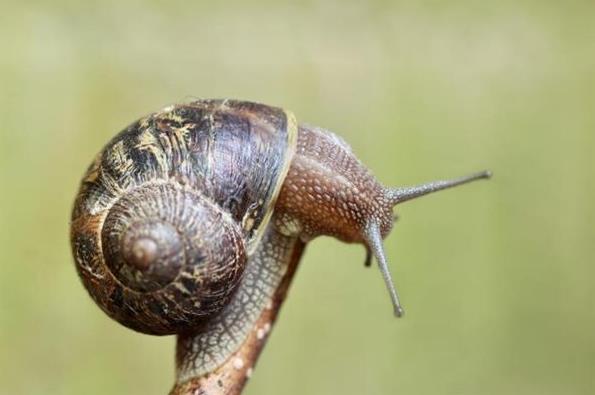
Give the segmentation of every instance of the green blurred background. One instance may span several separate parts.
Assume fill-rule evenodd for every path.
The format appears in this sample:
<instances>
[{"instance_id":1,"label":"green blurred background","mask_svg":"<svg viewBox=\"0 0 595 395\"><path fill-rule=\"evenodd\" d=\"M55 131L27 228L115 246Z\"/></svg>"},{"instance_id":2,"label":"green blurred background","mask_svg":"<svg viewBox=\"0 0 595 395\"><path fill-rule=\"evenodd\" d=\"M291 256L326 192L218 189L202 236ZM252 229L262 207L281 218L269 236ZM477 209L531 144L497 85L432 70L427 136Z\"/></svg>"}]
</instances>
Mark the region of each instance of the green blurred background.
<instances>
[{"instance_id":1,"label":"green blurred background","mask_svg":"<svg viewBox=\"0 0 595 395\"><path fill-rule=\"evenodd\" d=\"M595 284L594 277L595 195L595 4L589 1L415 2L406 5L384 2L147 2L124 0L107 2L3 1L0 22L0 392L4 394L165 394L173 383L174 337L159 338L136 334L109 320L90 300L75 274L67 237L71 205L82 173L97 151L115 133L140 116L169 104L197 97L226 97L250 99L292 109L302 121L324 126L342 135L383 183L401 185L491 168L496 178L400 206L400 220L385 246L408 313L402 321L392 318L389 299L378 270L363 269L364 250L325 237L310 244L277 325L245 394L591 394L595 392Z\"/></svg>"}]
</instances>

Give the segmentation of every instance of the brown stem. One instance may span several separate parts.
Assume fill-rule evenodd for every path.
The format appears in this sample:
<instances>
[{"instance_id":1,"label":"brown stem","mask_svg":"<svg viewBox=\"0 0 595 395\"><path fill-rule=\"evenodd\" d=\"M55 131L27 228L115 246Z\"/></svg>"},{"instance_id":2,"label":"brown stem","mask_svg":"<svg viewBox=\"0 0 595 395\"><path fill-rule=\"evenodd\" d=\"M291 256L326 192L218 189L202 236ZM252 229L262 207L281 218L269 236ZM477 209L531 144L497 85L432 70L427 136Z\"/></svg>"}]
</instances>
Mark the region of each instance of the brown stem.
<instances>
[{"instance_id":1,"label":"brown stem","mask_svg":"<svg viewBox=\"0 0 595 395\"><path fill-rule=\"evenodd\" d=\"M247 338L237 351L222 365L215 370L199 377L195 377L183 383L175 385L169 395L239 395L252 374L254 367L261 352L266 343L272 327L277 317L297 268L299 261L304 249L304 244L299 241L293 250L287 271L273 297L272 308L263 310L249 334ZM178 342L183 341L182 335L179 335Z\"/></svg>"}]
</instances>

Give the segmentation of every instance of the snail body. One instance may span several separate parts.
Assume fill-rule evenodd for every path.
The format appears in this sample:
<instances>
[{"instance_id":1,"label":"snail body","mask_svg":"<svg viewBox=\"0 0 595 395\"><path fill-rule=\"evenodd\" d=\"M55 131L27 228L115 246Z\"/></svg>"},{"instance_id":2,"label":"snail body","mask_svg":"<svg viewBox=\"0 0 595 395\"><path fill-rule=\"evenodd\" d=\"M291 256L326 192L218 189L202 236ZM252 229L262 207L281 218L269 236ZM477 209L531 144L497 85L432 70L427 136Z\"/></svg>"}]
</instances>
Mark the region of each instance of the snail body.
<instances>
[{"instance_id":1,"label":"snail body","mask_svg":"<svg viewBox=\"0 0 595 395\"><path fill-rule=\"evenodd\" d=\"M292 260L307 242L320 235L330 235L347 242L364 244L368 252L366 264L375 256L388 287L396 316L403 314L381 244L393 226L393 208L397 203L438 190L489 176L487 172L449 181L440 181L409 188L388 188L381 185L359 161L345 142L333 133L320 128L298 123L291 112L261 104L230 100L200 100L169 107L140 119L115 136L98 155L85 174L72 213L71 242L77 269L83 283L96 303L113 319L134 330L155 335L182 334L178 343L177 374L178 383L211 372L233 355L271 302Z\"/></svg>"}]
</instances>

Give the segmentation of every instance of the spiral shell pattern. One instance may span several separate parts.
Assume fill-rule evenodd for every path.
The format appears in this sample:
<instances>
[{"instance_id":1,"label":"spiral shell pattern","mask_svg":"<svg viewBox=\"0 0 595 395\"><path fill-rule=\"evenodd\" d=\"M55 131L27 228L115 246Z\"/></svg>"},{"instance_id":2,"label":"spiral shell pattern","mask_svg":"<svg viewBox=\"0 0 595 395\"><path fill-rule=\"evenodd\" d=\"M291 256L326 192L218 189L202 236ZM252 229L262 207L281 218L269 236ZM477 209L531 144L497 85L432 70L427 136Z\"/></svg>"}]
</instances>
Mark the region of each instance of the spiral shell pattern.
<instances>
[{"instance_id":1,"label":"spiral shell pattern","mask_svg":"<svg viewBox=\"0 0 595 395\"><path fill-rule=\"evenodd\" d=\"M108 209L104 221L94 221L96 228L86 238L79 235L75 240L75 252L82 278L94 299L110 316L132 329L151 334L174 334L195 326L223 308L239 284L246 262L245 248L240 229L217 207L195 192L178 185L163 183L143 186L126 193Z\"/></svg>"}]
</instances>

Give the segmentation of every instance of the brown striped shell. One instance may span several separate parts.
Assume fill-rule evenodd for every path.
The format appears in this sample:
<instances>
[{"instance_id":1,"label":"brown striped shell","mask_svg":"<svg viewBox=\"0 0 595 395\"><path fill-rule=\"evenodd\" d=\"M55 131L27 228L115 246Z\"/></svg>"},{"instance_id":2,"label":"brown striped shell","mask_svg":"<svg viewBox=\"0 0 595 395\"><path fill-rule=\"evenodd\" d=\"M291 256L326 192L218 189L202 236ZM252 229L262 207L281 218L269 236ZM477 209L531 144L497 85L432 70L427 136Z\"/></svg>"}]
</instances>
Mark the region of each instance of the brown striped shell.
<instances>
[{"instance_id":1,"label":"brown striped shell","mask_svg":"<svg viewBox=\"0 0 595 395\"><path fill-rule=\"evenodd\" d=\"M151 334L173 334L196 327L221 310L236 291L249 257L255 249L267 225L295 148L297 125L292 114L281 109L253 103L227 100L201 100L164 109L139 120L114 137L100 153L85 175L72 212L71 234L72 248L79 274L85 286L98 305L113 318L132 329Z\"/></svg>"}]
</instances>

